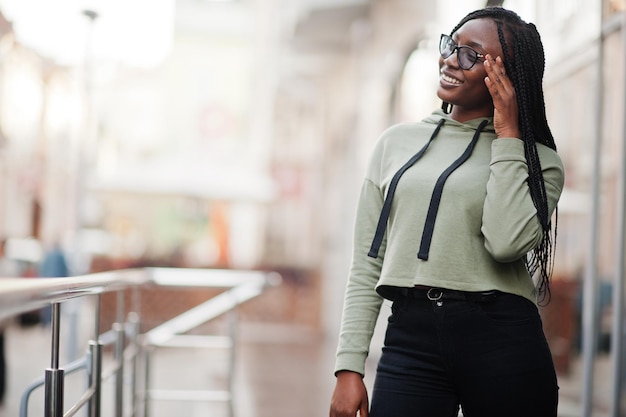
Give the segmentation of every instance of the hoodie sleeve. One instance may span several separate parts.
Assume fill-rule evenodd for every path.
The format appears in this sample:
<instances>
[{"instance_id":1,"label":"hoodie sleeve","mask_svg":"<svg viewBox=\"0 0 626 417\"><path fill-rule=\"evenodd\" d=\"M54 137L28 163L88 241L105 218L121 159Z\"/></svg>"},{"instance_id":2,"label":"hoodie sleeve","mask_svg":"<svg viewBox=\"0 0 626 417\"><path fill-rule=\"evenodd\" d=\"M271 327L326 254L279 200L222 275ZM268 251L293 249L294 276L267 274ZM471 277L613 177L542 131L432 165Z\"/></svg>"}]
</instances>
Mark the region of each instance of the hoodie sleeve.
<instances>
[{"instance_id":1,"label":"hoodie sleeve","mask_svg":"<svg viewBox=\"0 0 626 417\"><path fill-rule=\"evenodd\" d=\"M383 192L379 186L381 149L380 144L370 161L367 175L362 186L356 212L353 248L353 256L346 289L336 362L335 371L348 370L364 374L366 360L377 320L383 300L375 289L380 276L386 244L386 235L382 242L378 258L368 257L369 247L373 238L384 199Z\"/></svg>"},{"instance_id":2,"label":"hoodie sleeve","mask_svg":"<svg viewBox=\"0 0 626 417\"><path fill-rule=\"evenodd\" d=\"M483 209L482 226L485 248L498 262L511 262L523 257L540 243L543 237L543 231L538 218L536 209L532 200L528 183L528 169L524 152L524 145L521 140L513 138L501 138L493 141L490 168L490 174L487 184L487 193ZM556 207L564 185L564 171L562 163L556 152L542 145L538 145L539 153L548 201L548 209L551 216Z\"/></svg>"}]
</instances>

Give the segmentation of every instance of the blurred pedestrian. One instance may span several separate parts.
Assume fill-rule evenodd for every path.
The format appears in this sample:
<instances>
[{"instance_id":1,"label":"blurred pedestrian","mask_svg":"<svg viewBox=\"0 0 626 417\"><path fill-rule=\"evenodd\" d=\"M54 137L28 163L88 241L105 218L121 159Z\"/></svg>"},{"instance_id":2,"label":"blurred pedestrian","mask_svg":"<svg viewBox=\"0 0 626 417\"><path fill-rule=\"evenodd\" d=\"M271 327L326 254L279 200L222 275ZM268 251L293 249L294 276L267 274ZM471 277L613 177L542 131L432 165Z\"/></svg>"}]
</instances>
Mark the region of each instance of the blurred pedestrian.
<instances>
[{"instance_id":1,"label":"blurred pedestrian","mask_svg":"<svg viewBox=\"0 0 626 417\"><path fill-rule=\"evenodd\" d=\"M43 260L39 268L38 275L41 277L66 277L69 275L69 271L65 256L59 244L55 243L45 255ZM47 326L51 323L52 310L52 306L46 306L40 310L40 321L43 326Z\"/></svg>"},{"instance_id":2,"label":"blurred pedestrian","mask_svg":"<svg viewBox=\"0 0 626 417\"><path fill-rule=\"evenodd\" d=\"M335 371L336 385L331 402L330 417L409 417L456 417L461 406L464 417L553 417L557 415L558 386L551 354L544 335L537 305L548 301L556 227L551 220L564 184L563 166L546 119L542 83L544 67L543 47L536 27L509 10L494 6L469 13L449 34L441 35L438 96L444 105L421 122L396 125L383 132L368 166L357 209L353 260L346 291ZM369 407L367 390L362 380L370 343L383 298L393 301Z\"/></svg>"}]
</instances>

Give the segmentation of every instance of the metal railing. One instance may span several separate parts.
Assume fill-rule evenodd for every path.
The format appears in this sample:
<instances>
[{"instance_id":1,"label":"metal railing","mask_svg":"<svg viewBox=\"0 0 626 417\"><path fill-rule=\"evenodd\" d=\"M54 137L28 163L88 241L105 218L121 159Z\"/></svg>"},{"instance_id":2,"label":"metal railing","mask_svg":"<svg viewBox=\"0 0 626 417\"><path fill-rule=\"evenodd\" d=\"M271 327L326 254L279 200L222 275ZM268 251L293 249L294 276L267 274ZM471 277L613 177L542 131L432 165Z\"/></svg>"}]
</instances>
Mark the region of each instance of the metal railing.
<instances>
[{"instance_id":1,"label":"metal railing","mask_svg":"<svg viewBox=\"0 0 626 417\"><path fill-rule=\"evenodd\" d=\"M205 401L222 401L228 403L230 414L233 414L232 394L237 326L235 311L239 305L261 294L267 287L278 285L282 279L277 273L214 269L144 268L104 272L73 277L49 279L4 279L0 288L0 319L52 305L50 368L44 370L44 377L28 386L21 397L20 417L28 417L28 405L31 394L42 386L44 390L44 417L71 417L86 406L88 417L101 417L102 383L113 379L114 393L113 416L148 417L150 400ZM192 391L186 390L157 390L150 387L151 354L156 349L163 346L219 348L227 349L230 353L227 388L223 390ZM134 299L129 313L123 311L124 290L135 290L150 285L177 288L187 287L220 289L220 293L201 304L142 334L138 302ZM89 296L95 297L93 337L89 342L86 355L64 366L60 364L61 305L70 300ZM80 370L87 371L88 386L78 400L67 408L64 402L65 376ZM100 334L101 295L108 292L118 292L116 319L110 330ZM231 316L229 334L225 336L193 335L185 334L196 327L227 313ZM103 369L103 351L104 347L112 347L113 362L108 368ZM125 402L125 392L129 393L128 403ZM125 374L129 382L125 390Z\"/></svg>"}]
</instances>

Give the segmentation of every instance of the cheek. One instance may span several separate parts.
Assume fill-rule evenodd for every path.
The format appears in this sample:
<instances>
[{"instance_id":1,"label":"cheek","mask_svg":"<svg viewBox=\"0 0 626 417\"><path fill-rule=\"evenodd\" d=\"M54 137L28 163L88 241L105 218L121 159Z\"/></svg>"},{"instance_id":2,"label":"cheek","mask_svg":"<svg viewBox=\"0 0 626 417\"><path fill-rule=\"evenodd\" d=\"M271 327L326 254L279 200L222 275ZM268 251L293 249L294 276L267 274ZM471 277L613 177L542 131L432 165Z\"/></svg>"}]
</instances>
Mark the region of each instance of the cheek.
<instances>
[{"instance_id":1,"label":"cheek","mask_svg":"<svg viewBox=\"0 0 626 417\"><path fill-rule=\"evenodd\" d=\"M473 91L467 95L472 97L471 101L473 101L475 105L481 105L487 102L492 102L492 98L489 92L484 80L486 76L486 72L481 72L473 75L471 83L472 87L471 90Z\"/></svg>"},{"instance_id":2,"label":"cheek","mask_svg":"<svg viewBox=\"0 0 626 417\"><path fill-rule=\"evenodd\" d=\"M477 100L481 101L482 100L487 99L491 102L491 95L485 83L484 84L484 79L480 79L476 84L474 88L474 96L475 94Z\"/></svg>"},{"instance_id":3,"label":"cheek","mask_svg":"<svg viewBox=\"0 0 626 417\"><path fill-rule=\"evenodd\" d=\"M471 69L473 69L471 77L477 80L481 80L481 81L484 85L484 80L487 76L487 72L484 67L484 64L479 62L480 63L476 63L474 68Z\"/></svg>"},{"instance_id":4,"label":"cheek","mask_svg":"<svg viewBox=\"0 0 626 417\"><path fill-rule=\"evenodd\" d=\"M483 90L488 93L488 90L485 81L486 76L487 78L487 74L484 70L477 71L469 76L466 77L466 79L471 79L472 84L476 90Z\"/></svg>"}]
</instances>

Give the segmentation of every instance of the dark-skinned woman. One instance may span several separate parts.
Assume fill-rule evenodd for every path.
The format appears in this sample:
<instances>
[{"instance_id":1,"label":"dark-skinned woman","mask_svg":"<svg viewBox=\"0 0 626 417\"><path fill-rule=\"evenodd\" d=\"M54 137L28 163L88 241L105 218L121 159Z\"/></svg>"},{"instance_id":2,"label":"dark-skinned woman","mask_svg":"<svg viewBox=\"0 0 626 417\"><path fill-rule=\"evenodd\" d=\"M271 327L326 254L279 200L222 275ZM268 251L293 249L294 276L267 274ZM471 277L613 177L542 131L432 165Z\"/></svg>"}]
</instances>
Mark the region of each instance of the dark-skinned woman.
<instances>
[{"instance_id":1,"label":"dark-skinned woman","mask_svg":"<svg viewBox=\"0 0 626 417\"><path fill-rule=\"evenodd\" d=\"M555 229L551 220L564 185L564 170L546 119L542 83L544 67L543 47L536 27L511 11L497 7L478 10L465 16L451 32L440 37L439 82L437 93L444 105L421 122L395 125L383 132L374 150L366 172L357 209L353 259L346 290L335 372L336 386L331 400L330 417L456 417L461 407L464 417L556 417L559 390L551 355L542 327L537 305L549 301ZM370 402L363 378L371 339L383 299L391 300L392 306Z\"/></svg>"}]
</instances>

